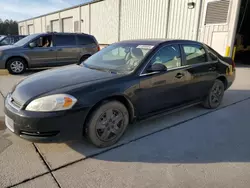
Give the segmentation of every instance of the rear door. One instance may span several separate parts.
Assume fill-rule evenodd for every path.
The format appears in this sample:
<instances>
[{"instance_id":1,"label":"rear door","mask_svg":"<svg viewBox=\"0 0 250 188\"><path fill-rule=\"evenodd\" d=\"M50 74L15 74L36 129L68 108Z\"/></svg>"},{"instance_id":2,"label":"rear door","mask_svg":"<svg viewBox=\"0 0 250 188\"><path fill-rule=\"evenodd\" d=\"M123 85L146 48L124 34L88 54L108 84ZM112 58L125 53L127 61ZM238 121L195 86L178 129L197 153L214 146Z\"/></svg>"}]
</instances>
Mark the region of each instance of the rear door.
<instances>
[{"instance_id":1,"label":"rear door","mask_svg":"<svg viewBox=\"0 0 250 188\"><path fill-rule=\"evenodd\" d=\"M187 68L187 70L192 77L192 79L190 83L189 92L188 91L190 100L201 98L207 95L214 82L218 75L217 71L218 69L218 64L217 60L213 60L208 54L203 45L199 44L195 44L189 43L191 44L185 44L181 45L184 56L184 63Z\"/></svg>"},{"instance_id":2,"label":"rear door","mask_svg":"<svg viewBox=\"0 0 250 188\"><path fill-rule=\"evenodd\" d=\"M57 64L60 65L64 65L73 64L77 63L79 58L80 50L77 46L76 41L76 35L72 34L56 34L55 37L55 41L57 56Z\"/></svg>"},{"instance_id":3,"label":"rear door","mask_svg":"<svg viewBox=\"0 0 250 188\"><path fill-rule=\"evenodd\" d=\"M187 99L189 89L188 85L190 81L191 77L188 73L183 63L180 48L178 44L168 45L162 47L154 54L149 63L147 67L151 66L154 64L159 63L166 65L167 71L165 72L146 72L147 68L144 71L140 76L140 89L137 94L138 98L136 107L138 110L140 115L143 116L149 113L156 111L162 110L166 108L172 108L188 101L188 97Z\"/></svg>"}]
</instances>

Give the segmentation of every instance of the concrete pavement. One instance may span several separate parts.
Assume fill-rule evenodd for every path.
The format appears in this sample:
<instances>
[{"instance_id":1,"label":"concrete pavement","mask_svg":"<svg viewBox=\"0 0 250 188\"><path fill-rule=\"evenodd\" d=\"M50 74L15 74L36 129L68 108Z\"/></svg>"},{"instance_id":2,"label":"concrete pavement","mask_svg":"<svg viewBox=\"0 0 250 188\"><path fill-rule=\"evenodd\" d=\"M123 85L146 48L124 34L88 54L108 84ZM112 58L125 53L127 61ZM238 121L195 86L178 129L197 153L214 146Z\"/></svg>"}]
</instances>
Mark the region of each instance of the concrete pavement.
<instances>
[{"instance_id":1,"label":"concrete pavement","mask_svg":"<svg viewBox=\"0 0 250 188\"><path fill-rule=\"evenodd\" d=\"M250 69L242 67L237 70L237 78L233 86L226 93L221 109L213 112L197 106L172 114L150 119L131 126L121 141L112 150L97 149L83 141L75 141L59 144L33 144L20 139L6 131L0 131L0 187L6 187L14 185L25 187L39 187L41 182L48 182L49 187L57 186L66 187L150 187L183 187L217 187L228 187L232 182L231 187L243 187L250 184L246 178L250 172L248 145L249 141L246 136L249 131L247 124L250 119L246 113L249 105L250 85L248 81L250 77ZM22 76L0 77L0 90L4 89L5 95ZM240 130L235 122L240 122ZM230 151L231 145L236 154ZM227 152L227 156L223 155L222 151ZM224 181L229 183L223 185Z\"/></svg>"}]
</instances>

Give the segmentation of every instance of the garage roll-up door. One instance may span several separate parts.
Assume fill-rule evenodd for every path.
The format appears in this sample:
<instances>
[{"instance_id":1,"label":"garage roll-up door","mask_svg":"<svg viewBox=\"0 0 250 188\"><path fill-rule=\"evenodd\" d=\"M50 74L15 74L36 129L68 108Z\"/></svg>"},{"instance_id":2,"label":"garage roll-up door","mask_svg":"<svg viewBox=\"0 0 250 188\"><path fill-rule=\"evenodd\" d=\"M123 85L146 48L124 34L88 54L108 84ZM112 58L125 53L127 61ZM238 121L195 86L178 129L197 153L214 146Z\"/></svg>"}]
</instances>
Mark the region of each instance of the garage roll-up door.
<instances>
[{"instance_id":1,"label":"garage roll-up door","mask_svg":"<svg viewBox=\"0 0 250 188\"><path fill-rule=\"evenodd\" d=\"M70 18L66 18L62 19L62 31L65 32L73 32L74 28L73 27L73 19L71 16Z\"/></svg>"},{"instance_id":2,"label":"garage roll-up door","mask_svg":"<svg viewBox=\"0 0 250 188\"><path fill-rule=\"evenodd\" d=\"M51 22L51 31L56 32L60 32L60 27L59 20L54 20L52 21Z\"/></svg>"},{"instance_id":3,"label":"garage roll-up door","mask_svg":"<svg viewBox=\"0 0 250 188\"><path fill-rule=\"evenodd\" d=\"M34 34L34 26L32 25L28 25L28 32L29 36L30 34Z\"/></svg>"}]
</instances>

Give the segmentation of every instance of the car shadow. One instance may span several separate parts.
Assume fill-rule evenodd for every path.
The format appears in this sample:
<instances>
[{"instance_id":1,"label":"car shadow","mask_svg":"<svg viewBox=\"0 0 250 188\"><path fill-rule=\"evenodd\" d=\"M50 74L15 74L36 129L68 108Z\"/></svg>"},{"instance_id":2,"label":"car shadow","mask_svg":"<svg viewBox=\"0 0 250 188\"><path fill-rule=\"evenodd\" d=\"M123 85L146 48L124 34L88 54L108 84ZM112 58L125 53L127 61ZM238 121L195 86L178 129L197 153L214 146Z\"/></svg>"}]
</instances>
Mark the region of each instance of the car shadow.
<instances>
[{"instance_id":1,"label":"car shadow","mask_svg":"<svg viewBox=\"0 0 250 188\"><path fill-rule=\"evenodd\" d=\"M125 134L117 144L108 148L96 148L85 141L76 141L68 143L68 146L83 156L83 158L93 158L99 160L118 162L134 162L157 163L206 163L229 162L250 162L250 152L249 148L250 138L250 118L249 114L250 96L250 91L246 90L230 90L225 93L225 97L222 104L218 110L211 110L205 109L198 105L175 113L151 118L132 125L130 126Z\"/></svg>"}]
</instances>

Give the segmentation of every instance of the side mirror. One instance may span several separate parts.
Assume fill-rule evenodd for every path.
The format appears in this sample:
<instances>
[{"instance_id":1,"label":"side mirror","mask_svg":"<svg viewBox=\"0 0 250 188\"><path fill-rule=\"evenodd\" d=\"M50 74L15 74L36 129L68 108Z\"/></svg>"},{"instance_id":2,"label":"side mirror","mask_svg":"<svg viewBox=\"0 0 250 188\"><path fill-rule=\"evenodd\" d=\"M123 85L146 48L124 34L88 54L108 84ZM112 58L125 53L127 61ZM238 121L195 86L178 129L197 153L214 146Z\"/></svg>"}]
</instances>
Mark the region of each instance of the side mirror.
<instances>
[{"instance_id":1,"label":"side mirror","mask_svg":"<svg viewBox=\"0 0 250 188\"><path fill-rule=\"evenodd\" d=\"M167 70L166 66L160 63L156 63L154 64L147 69L148 72L166 72Z\"/></svg>"},{"instance_id":2,"label":"side mirror","mask_svg":"<svg viewBox=\"0 0 250 188\"><path fill-rule=\"evenodd\" d=\"M36 43L35 42L31 42L30 44L29 42L29 47L32 48L36 47Z\"/></svg>"}]
</instances>

